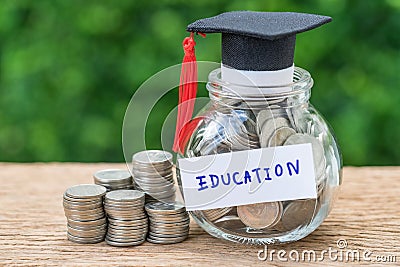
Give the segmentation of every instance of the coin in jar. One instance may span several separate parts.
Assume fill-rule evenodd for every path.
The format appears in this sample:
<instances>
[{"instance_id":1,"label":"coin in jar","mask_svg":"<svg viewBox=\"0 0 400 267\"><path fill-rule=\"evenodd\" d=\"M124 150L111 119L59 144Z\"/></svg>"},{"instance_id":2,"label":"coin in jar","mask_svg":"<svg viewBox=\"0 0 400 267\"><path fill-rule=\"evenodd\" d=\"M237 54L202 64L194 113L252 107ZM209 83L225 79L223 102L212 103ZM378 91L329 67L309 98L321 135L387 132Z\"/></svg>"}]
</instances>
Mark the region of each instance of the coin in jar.
<instances>
[{"instance_id":1,"label":"coin in jar","mask_svg":"<svg viewBox=\"0 0 400 267\"><path fill-rule=\"evenodd\" d=\"M237 212L239 217L244 224L252 228L257 229L262 229L272 227L278 222L282 213L282 203L278 201L279 202L268 202L252 204L239 206L237 208Z\"/></svg>"},{"instance_id":2,"label":"coin in jar","mask_svg":"<svg viewBox=\"0 0 400 267\"><path fill-rule=\"evenodd\" d=\"M320 141L316 138L307 134L297 133L292 135L285 141L284 145L289 145L300 144L311 143L313 155L315 172L316 176L317 179L323 175L325 171L326 165L326 161L324 153L324 149Z\"/></svg>"},{"instance_id":3,"label":"coin in jar","mask_svg":"<svg viewBox=\"0 0 400 267\"><path fill-rule=\"evenodd\" d=\"M283 212L281 220L282 224L286 230L292 230L300 226L304 226L306 224L310 222L313 217L316 204L316 199L309 199L307 200L297 200L293 201L286 206Z\"/></svg>"},{"instance_id":4,"label":"coin in jar","mask_svg":"<svg viewBox=\"0 0 400 267\"><path fill-rule=\"evenodd\" d=\"M284 144L284 143L291 135L296 134L296 131L293 129L289 127L280 127L282 128L278 128L272 135L269 140L268 146L271 147L280 146Z\"/></svg>"}]
</instances>

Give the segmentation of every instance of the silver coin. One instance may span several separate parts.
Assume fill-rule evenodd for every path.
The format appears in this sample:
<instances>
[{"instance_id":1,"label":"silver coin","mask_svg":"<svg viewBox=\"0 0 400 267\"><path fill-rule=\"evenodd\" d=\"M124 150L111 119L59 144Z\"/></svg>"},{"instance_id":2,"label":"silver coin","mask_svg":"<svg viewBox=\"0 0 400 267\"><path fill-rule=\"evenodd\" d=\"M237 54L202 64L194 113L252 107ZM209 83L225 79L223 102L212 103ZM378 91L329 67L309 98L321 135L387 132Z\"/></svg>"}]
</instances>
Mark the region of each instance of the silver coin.
<instances>
[{"instance_id":1,"label":"silver coin","mask_svg":"<svg viewBox=\"0 0 400 267\"><path fill-rule=\"evenodd\" d=\"M101 213L104 213L104 211L103 207L99 207L94 209L79 209L81 210L69 209L64 207L64 211L66 215L70 215L81 216L93 215Z\"/></svg>"},{"instance_id":2,"label":"silver coin","mask_svg":"<svg viewBox=\"0 0 400 267\"><path fill-rule=\"evenodd\" d=\"M76 210L80 211L85 210L91 210L96 209L102 207L101 203L92 204L88 205L77 205L69 204L65 202L64 201L63 206L64 208L70 210Z\"/></svg>"},{"instance_id":3,"label":"silver coin","mask_svg":"<svg viewBox=\"0 0 400 267\"><path fill-rule=\"evenodd\" d=\"M186 220L182 219L178 219L166 218L160 218L150 217L150 222L156 221L160 223L160 224L163 223L171 223L169 224L176 223L180 223ZM153 225L155 225L154 223Z\"/></svg>"},{"instance_id":4,"label":"silver coin","mask_svg":"<svg viewBox=\"0 0 400 267\"><path fill-rule=\"evenodd\" d=\"M104 217L96 220L84 221L80 221L72 219L67 217L67 221L69 225L70 224L76 226L83 226L81 227L90 226L95 226L102 225L106 223L106 218Z\"/></svg>"},{"instance_id":5,"label":"silver coin","mask_svg":"<svg viewBox=\"0 0 400 267\"><path fill-rule=\"evenodd\" d=\"M189 216L186 210L167 211L155 211L157 212L146 210L148 215L148 216L156 218L182 218L180 219L186 218ZM156 203L158 202L152 202L154 203L149 203L145 205ZM169 203L164 203L167 204ZM171 205L173 205L172 203Z\"/></svg>"},{"instance_id":6,"label":"silver coin","mask_svg":"<svg viewBox=\"0 0 400 267\"><path fill-rule=\"evenodd\" d=\"M73 186L67 189L65 193L68 197L75 199L85 199L100 198L106 194L106 188L102 186L93 184L83 184L79 185Z\"/></svg>"},{"instance_id":7,"label":"silver coin","mask_svg":"<svg viewBox=\"0 0 400 267\"><path fill-rule=\"evenodd\" d=\"M135 187L139 187L139 189L143 188L145 189L161 187L169 187L167 186L173 187L175 186L173 181L158 181L160 182L153 181L149 182L151 181L136 181L135 185L137 186Z\"/></svg>"},{"instance_id":8,"label":"silver coin","mask_svg":"<svg viewBox=\"0 0 400 267\"><path fill-rule=\"evenodd\" d=\"M157 190L157 188L147 188L146 190L143 188L140 189L144 190L146 193L154 195L153 194L157 196L158 195L165 195L167 194L168 196L174 194L176 190L174 186L170 187L162 187Z\"/></svg>"},{"instance_id":9,"label":"silver coin","mask_svg":"<svg viewBox=\"0 0 400 267\"><path fill-rule=\"evenodd\" d=\"M317 179L323 175L324 175L325 170L326 166L326 161L324 153L324 149L320 141L314 137L310 135L306 134L299 133L292 135L285 141L284 145L289 145L302 144L311 143L313 155L315 172L316 176Z\"/></svg>"},{"instance_id":10,"label":"silver coin","mask_svg":"<svg viewBox=\"0 0 400 267\"><path fill-rule=\"evenodd\" d=\"M132 219L131 223L125 223L127 222L121 223L114 223L110 222L108 225L109 228L120 229L132 229L143 228L148 227L148 222L138 222L134 223Z\"/></svg>"},{"instance_id":11,"label":"silver coin","mask_svg":"<svg viewBox=\"0 0 400 267\"><path fill-rule=\"evenodd\" d=\"M141 237L144 235L146 235L148 230L147 227L141 227L143 228L133 229L123 229L109 228L107 234L110 236L125 238L134 238Z\"/></svg>"},{"instance_id":12,"label":"silver coin","mask_svg":"<svg viewBox=\"0 0 400 267\"><path fill-rule=\"evenodd\" d=\"M282 127L275 130L275 131L270 138L268 144L269 147L282 146L284 143L291 135L296 134L296 131L293 129L289 127Z\"/></svg>"},{"instance_id":13,"label":"silver coin","mask_svg":"<svg viewBox=\"0 0 400 267\"><path fill-rule=\"evenodd\" d=\"M173 239L186 236L188 235L189 231L184 231L186 232L177 232L173 234L166 234L160 233L150 232L148 236L152 238L158 238Z\"/></svg>"},{"instance_id":14,"label":"silver coin","mask_svg":"<svg viewBox=\"0 0 400 267\"><path fill-rule=\"evenodd\" d=\"M145 239L133 242L126 242L120 243L122 242L116 242L106 239L105 238L105 242L109 245L118 247L122 247L135 246L139 245L145 242Z\"/></svg>"},{"instance_id":15,"label":"silver coin","mask_svg":"<svg viewBox=\"0 0 400 267\"><path fill-rule=\"evenodd\" d=\"M149 234L149 235L161 237L174 237L186 235L189 233L189 228L185 228L187 229L181 229L167 230L169 231L164 230L154 229L150 229Z\"/></svg>"},{"instance_id":16,"label":"silver coin","mask_svg":"<svg viewBox=\"0 0 400 267\"><path fill-rule=\"evenodd\" d=\"M129 219L143 218L144 215L145 217L145 213L143 212L114 212L108 211L107 214L110 217L115 218L117 217L126 219L130 218Z\"/></svg>"},{"instance_id":17,"label":"silver coin","mask_svg":"<svg viewBox=\"0 0 400 267\"><path fill-rule=\"evenodd\" d=\"M104 240L104 236L92 238L87 238L77 237L72 235L68 233L67 234L67 238L71 241L76 243L87 244L92 244L102 242Z\"/></svg>"},{"instance_id":18,"label":"silver coin","mask_svg":"<svg viewBox=\"0 0 400 267\"><path fill-rule=\"evenodd\" d=\"M117 230L129 230L144 229L148 228L148 223L146 222L144 223L132 225L115 225L110 223L109 226L109 228Z\"/></svg>"},{"instance_id":19,"label":"silver coin","mask_svg":"<svg viewBox=\"0 0 400 267\"><path fill-rule=\"evenodd\" d=\"M155 187L153 188L160 186L174 185L174 180L171 178L173 177L169 178L159 177L161 178L139 178L135 179L135 185L138 186L144 186Z\"/></svg>"},{"instance_id":20,"label":"silver coin","mask_svg":"<svg viewBox=\"0 0 400 267\"><path fill-rule=\"evenodd\" d=\"M78 225L67 223L67 227L69 227L78 230L100 230L105 229L107 228L107 224L105 223L101 225Z\"/></svg>"},{"instance_id":21,"label":"silver coin","mask_svg":"<svg viewBox=\"0 0 400 267\"><path fill-rule=\"evenodd\" d=\"M105 217L105 215L104 214L101 214L97 215L84 217L78 216L68 216L68 218L74 220L74 221L85 222L89 222L91 221L100 219Z\"/></svg>"},{"instance_id":22,"label":"silver coin","mask_svg":"<svg viewBox=\"0 0 400 267\"><path fill-rule=\"evenodd\" d=\"M282 202L265 202L263 203L259 203L247 205L239 206L237 208L237 212L239 217L244 224L252 228L257 229L262 229L274 226L279 220L281 216L282 212Z\"/></svg>"},{"instance_id":23,"label":"silver coin","mask_svg":"<svg viewBox=\"0 0 400 267\"><path fill-rule=\"evenodd\" d=\"M142 210L144 206L145 198L143 198L137 201L108 201L106 200L104 204L104 207L109 209L122 210Z\"/></svg>"},{"instance_id":24,"label":"silver coin","mask_svg":"<svg viewBox=\"0 0 400 267\"><path fill-rule=\"evenodd\" d=\"M175 195L175 188L174 190L158 192L153 192L145 191L146 194L150 195L155 198L167 198L171 197Z\"/></svg>"},{"instance_id":25,"label":"silver coin","mask_svg":"<svg viewBox=\"0 0 400 267\"><path fill-rule=\"evenodd\" d=\"M270 139L276 129L283 127L287 127L289 126L289 122L286 118L280 117L279 117L275 119L270 119L265 122L262 126L260 138L260 146L263 147L267 147Z\"/></svg>"},{"instance_id":26,"label":"silver coin","mask_svg":"<svg viewBox=\"0 0 400 267\"><path fill-rule=\"evenodd\" d=\"M148 162L140 162L133 160L132 161L132 165L134 168L135 169L151 169L164 170L172 168L173 164L173 162L169 160L165 159L162 161L151 161L151 159L147 159Z\"/></svg>"},{"instance_id":27,"label":"silver coin","mask_svg":"<svg viewBox=\"0 0 400 267\"><path fill-rule=\"evenodd\" d=\"M131 189L135 189L133 183L133 181L131 184L121 185L115 186L117 185L109 185L96 182L94 183L100 185L101 185L105 187L107 190L107 192L115 190Z\"/></svg>"},{"instance_id":28,"label":"silver coin","mask_svg":"<svg viewBox=\"0 0 400 267\"><path fill-rule=\"evenodd\" d=\"M82 210L79 212L72 210L63 209L66 216L71 218L74 217L81 217L83 218L101 216L99 215L104 215L104 211L101 207L101 209L97 209L96 211L88 210Z\"/></svg>"},{"instance_id":29,"label":"silver coin","mask_svg":"<svg viewBox=\"0 0 400 267\"><path fill-rule=\"evenodd\" d=\"M126 216L128 215L121 216L110 214L109 214L106 216L110 219L117 220L123 220L128 221L128 220L132 221L136 220L140 220L140 218L139 217L131 216Z\"/></svg>"},{"instance_id":30,"label":"silver coin","mask_svg":"<svg viewBox=\"0 0 400 267\"><path fill-rule=\"evenodd\" d=\"M263 110L258 113L257 118L257 130L259 135L261 134L261 130L262 126L265 122L267 120L272 118L273 116L270 110L268 108L267 110Z\"/></svg>"},{"instance_id":31,"label":"silver coin","mask_svg":"<svg viewBox=\"0 0 400 267\"><path fill-rule=\"evenodd\" d=\"M121 206L128 207L143 206L144 201L144 197L141 197L137 199L130 199L132 200L127 199L123 201L119 200L107 199L104 200L104 204L106 204L110 206L117 206L115 207ZM141 194L144 193L140 190L127 190L130 191L137 191L141 193ZM122 191L120 190L116 190L112 192L118 191Z\"/></svg>"},{"instance_id":32,"label":"silver coin","mask_svg":"<svg viewBox=\"0 0 400 267\"><path fill-rule=\"evenodd\" d=\"M190 219L188 218L185 220L183 220L179 222L163 221L155 219L150 221L150 225L156 227L156 228L160 227L171 228L180 227L184 227L189 226L190 222Z\"/></svg>"},{"instance_id":33,"label":"silver coin","mask_svg":"<svg viewBox=\"0 0 400 267\"><path fill-rule=\"evenodd\" d=\"M150 223L149 228L152 232L182 232L188 230L189 230L189 224L180 226L167 226L160 224L156 226L157 225L151 224Z\"/></svg>"},{"instance_id":34,"label":"silver coin","mask_svg":"<svg viewBox=\"0 0 400 267\"><path fill-rule=\"evenodd\" d=\"M83 230L79 230L72 228L68 227L68 233L69 233L74 236L81 237L95 238L98 237L104 237L106 233L106 229L96 230L89 230L87 229Z\"/></svg>"},{"instance_id":35,"label":"silver coin","mask_svg":"<svg viewBox=\"0 0 400 267\"><path fill-rule=\"evenodd\" d=\"M131 201L136 201L144 198L144 196L143 192L136 190L115 190L117 191L112 191L107 193L105 197L105 201L110 200L118 202Z\"/></svg>"},{"instance_id":36,"label":"silver coin","mask_svg":"<svg viewBox=\"0 0 400 267\"><path fill-rule=\"evenodd\" d=\"M101 170L96 172L93 176L95 181L107 184L121 183L125 184L126 183L131 183L132 179L131 173L129 171L121 169L108 169L104 170Z\"/></svg>"},{"instance_id":37,"label":"silver coin","mask_svg":"<svg viewBox=\"0 0 400 267\"><path fill-rule=\"evenodd\" d=\"M147 216L145 217L140 219L130 220L124 220L109 218L109 224L113 224L119 226L134 226L140 224L144 224L148 222L148 220Z\"/></svg>"},{"instance_id":38,"label":"silver coin","mask_svg":"<svg viewBox=\"0 0 400 267\"><path fill-rule=\"evenodd\" d=\"M118 181L111 183L103 183L98 181L94 181L96 185L97 184L101 185L103 186L107 188L107 187L111 187L115 188L122 187L132 186L133 181L132 179L129 181L123 182L125 181L117 182Z\"/></svg>"},{"instance_id":39,"label":"silver coin","mask_svg":"<svg viewBox=\"0 0 400 267\"><path fill-rule=\"evenodd\" d=\"M286 114L284 110L278 105L270 105L269 108L260 111L257 115L256 119L257 129L257 133L260 134L263 125L267 120L279 117L284 117L285 113Z\"/></svg>"},{"instance_id":40,"label":"silver coin","mask_svg":"<svg viewBox=\"0 0 400 267\"><path fill-rule=\"evenodd\" d=\"M204 210L202 211L205 216L211 221L217 220L218 219L229 213L232 209L232 207L229 207L225 208L220 208L216 209Z\"/></svg>"},{"instance_id":41,"label":"silver coin","mask_svg":"<svg viewBox=\"0 0 400 267\"><path fill-rule=\"evenodd\" d=\"M105 217L105 213L100 213L96 214L92 214L83 216L81 215L66 214L66 217L73 220L80 221L91 221L100 219Z\"/></svg>"},{"instance_id":42,"label":"silver coin","mask_svg":"<svg viewBox=\"0 0 400 267\"><path fill-rule=\"evenodd\" d=\"M130 214L124 213L126 214L111 213L107 213L108 217L114 219L132 220L139 220L143 218L144 215L145 217L144 213L138 214Z\"/></svg>"},{"instance_id":43,"label":"silver coin","mask_svg":"<svg viewBox=\"0 0 400 267\"><path fill-rule=\"evenodd\" d=\"M140 185L139 183L140 188L144 190L149 190L149 191L157 189L159 191L168 191L175 190L175 185L171 183L166 185L161 185L156 188L153 187L155 186L142 185L144 184Z\"/></svg>"},{"instance_id":44,"label":"silver coin","mask_svg":"<svg viewBox=\"0 0 400 267\"><path fill-rule=\"evenodd\" d=\"M286 206L283 213L281 220L282 224L286 230L292 230L300 226L304 226L312 220L314 212L316 205L316 199L310 199L308 200L297 200L293 201Z\"/></svg>"},{"instance_id":45,"label":"silver coin","mask_svg":"<svg viewBox=\"0 0 400 267\"><path fill-rule=\"evenodd\" d=\"M64 193L63 197L63 201L71 204L82 205L86 205L98 203L102 203L102 197L94 198L73 198L68 196Z\"/></svg>"},{"instance_id":46,"label":"silver coin","mask_svg":"<svg viewBox=\"0 0 400 267\"><path fill-rule=\"evenodd\" d=\"M147 241L152 243L159 244L172 244L181 242L188 238L186 236L175 238L171 239L173 238L166 239L150 237L150 235L147 239Z\"/></svg>"},{"instance_id":47,"label":"silver coin","mask_svg":"<svg viewBox=\"0 0 400 267\"><path fill-rule=\"evenodd\" d=\"M106 206L105 210L107 214L123 215L127 214L125 215L139 216L143 217L143 216L145 213L143 209L144 208L134 208L136 209L130 208L126 208L118 209L107 207Z\"/></svg>"},{"instance_id":48,"label":"silver coin","mask_svg":"<svg viewBox=\"0 0 400 267\"><path fill-rule=\"evenodd\" d=\"M117 209L129 210L133 209L134 210L138 210L143 208L144 206L144 198L136 201L114 201L106 200L103 206L112 209L114 209L119 210Z\"/></svg>"},{"instance_id":49,"label":"silver coin","mask_svg":"<svg viewBox=\"0 0 400 267\"><path fill-rule=\"evenodd\" d=\"M103 206L100 206L100 207L88 209L72 209L65 207L64 208L65 213L69 213L78 215L80 214L84 215L90 213L99 213L104 211Z\"/></svg>"},{"instance_id":50,"label":"silver coin","mask_svg":"<svg viewBox=\"0 0 400 267\"><path fill-rule=\"evenodd\" d=\"M145 168L134 166L133 165L132 171L134 175L134 179L137 178L147 179L156 178L164 178L162 177L168 178L172 178L174 171L171 166L164 166L157 169L155 168Z\"/></svg>"},{"instance_id":51,"label":"silver coin","mask_svg":"<svg viewBox=\"0 0 400 267\"><path fill-rule=\"evenodd\" d=\"M144 237L132 238L125 238L123 239L119 238L115 238L107 236L106 236L105 240L108 245L123 247L140 245L141 244L145 242L146 238L144 235Z\"/></svg>"},{"instance_id":52,"label":"silver coin","mask_svg":"<svg viewBox=\"0 0 400 267\"><path fill-rule=\"evenodd\" d=\"M117 237L118 236L125 238L132 238L142 236L147 234L147 227L144 227L133 230L134 229L123 229L125 230L113 228L109 228L107 234L111 236Z\"/></svg>"},{"instance_id":53,"label":"silver coin","mask_svg":"<svg viewBox=\"0 0 400 267\"><path fill-rule=\"evenodd\" d=\"M156 150L148 150L146 151L142 151L135 154L133 156L132 160L135 162L142 164L152 164L159 163L172 162L172 158L173 158L172 154L166 151Z\"/></svg>"},{"instance_id":54,"label":"silver coin","mask_svg":"<svg viewBox=\"0 0 400 267\"><path fill-rule=\"evenodd\" d=\"M160 202L155 202L157 203L150 203L145 205L145 207L146 211L150 212L167 213L172 213L172 214L181 212L186 210L184 205L180 204L181 203L168 204Z\"/></svg>"},{"instance_id":55,"label":"silver coin","mask_svg":"<svg viewBox=\"0 0 400 267\"><path fill-rule=\"evenodd\" d=\"M132 237L128 237L112 236L107 235L105 239L111 241L111 242L124 243L135 243L137 242L142 243L140 242L146 239L146 235Z\"/></svg>"},{"instance_id":56,"label":"silver coin","mask_svg":"<svg viewBox=\"0 0 400 267\"><path fill-rule=\"evenodd\" d=\"M106 236L105 240L106 242L109 241L116 243L121 243L119 244L128 243L135 243L140 244L144 242L145 241L145 237L141 237L127 238L119 238L111 236Z\"/></svg>"}]
</instances>

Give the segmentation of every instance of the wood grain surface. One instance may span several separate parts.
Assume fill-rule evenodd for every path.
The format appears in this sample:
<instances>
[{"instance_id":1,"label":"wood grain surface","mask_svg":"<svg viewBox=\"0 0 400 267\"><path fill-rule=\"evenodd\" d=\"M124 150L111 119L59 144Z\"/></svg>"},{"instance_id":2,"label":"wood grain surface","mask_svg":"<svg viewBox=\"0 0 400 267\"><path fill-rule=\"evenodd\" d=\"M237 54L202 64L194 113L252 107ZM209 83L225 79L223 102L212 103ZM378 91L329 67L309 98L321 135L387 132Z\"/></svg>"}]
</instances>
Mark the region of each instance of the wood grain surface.
<instances>
[{"instance_id":1,"label":"wood grain surface","mask_svg":"<svg viewBox=\"0 0 400 267\"><path fill-rule=\"evenodd\" d=\"M62 195L67 187L82 183L92 183L92 173L98 170L108 168L125 168L125 164L113 164L45 163L24 164L0 163L0 266L41 266L45 265L68 266L138 266L189 266L193 265L208 266L276 266L321 265L352 266L357 264L393 266L400 264L400 167L345 167L344 172L344 181L337 201L330 215L317 230L301 241L283 245L268 246L269 253L273 250L285 250L288 254L292 249L302 254L306 250L314 250L319 257L322 250L337 250L338 254L332 254L331 258L326 254L322 262L304 260L300 258L300 262L290 260L286 254L287 261L280 261L275 253L272 260L260 261L256 254L265 247L240 245L220 240L209 236L192 221L190 236L185 242L171 245L156 245L147 242L140 246L124 248L111 247L104 243L89 245L74 244L66 239L66 222L62 206ZM346 257L340 258L340 251L344 252L356 249L360 254L360 262L356 259L346 263ZM337 240L347 241L347 247L341 250L337 246ZM382 260L398 261L382 263ZM363 253L367 253L365 261Z\"/></svg>"}]
</instances>

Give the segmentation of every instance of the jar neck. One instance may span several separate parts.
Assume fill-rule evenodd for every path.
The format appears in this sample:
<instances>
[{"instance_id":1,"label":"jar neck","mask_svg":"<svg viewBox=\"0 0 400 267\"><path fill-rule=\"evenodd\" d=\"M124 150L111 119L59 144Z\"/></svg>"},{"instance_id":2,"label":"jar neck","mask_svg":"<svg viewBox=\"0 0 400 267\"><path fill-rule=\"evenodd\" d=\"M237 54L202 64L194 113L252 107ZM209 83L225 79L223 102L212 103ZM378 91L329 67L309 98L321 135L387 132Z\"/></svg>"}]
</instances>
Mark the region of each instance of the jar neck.
<instances>
[{"instance_id":1,"label":"jar neck","mask_svg":"<svg viewBox=\"0 0 400 267\"><path fill-rule=\"evenodd\" d=\"M293 82L289 84L281 86L252 86L229 83L221 79L221 69L216 69L209 74L209 80L207 84L207 89L209 92L210 99L217 105L231 106L234 107L239 101L244 102L251 108L264 107L267 105L273 105L279 103L280 107L288 108L298 106L308 102L311 95L311 89L313 85L313 80L309 72L296 66L294 69Z\"/></svg>"}]
</instances>

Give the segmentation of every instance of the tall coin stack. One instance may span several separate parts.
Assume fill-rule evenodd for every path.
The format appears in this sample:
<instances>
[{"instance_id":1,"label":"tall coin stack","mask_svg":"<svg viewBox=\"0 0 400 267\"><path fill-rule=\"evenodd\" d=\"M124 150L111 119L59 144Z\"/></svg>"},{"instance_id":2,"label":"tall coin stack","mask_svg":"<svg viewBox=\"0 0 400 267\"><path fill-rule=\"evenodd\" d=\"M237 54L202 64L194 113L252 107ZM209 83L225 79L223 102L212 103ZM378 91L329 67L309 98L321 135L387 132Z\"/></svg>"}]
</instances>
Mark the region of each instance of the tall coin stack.
<instances>
[{"instance_id":1,"label":"tall coin stack","mask_svg":"<svg viewBox=\"0 0 400 267\"><path fill-rule=\"evenodd\" d=\"M145 197L145 193L135 190L116 190L107 193L105 197L104 205L107 215L109 224L106 239L106 243L113 246L132 246L141 244L145 241L148 229L148 219L144 211Z\"/></svg>"},{"instance_id":2,"label":"tall coin stack","mask_svg":"<svg viewBox=\"0 0 400 267\"><path fill-rule=\"evenodd\" d=\"M172 165L172 154L168 152L159 150L149 150L147 151L142 151L135 154L132 159L132 169L134 177L134 184L136 189L146 193L146 203L155 201L170 202L175 202L175 192Z\"/></svg>"},{"instance_id":3,"label":"tall coin stack","mask_svg":"<svg viewBox=\"0 0 400 267\"><path fill-rule=\"evenodd\" d=\"M149 233L147 239L150 242L160 244L169 244L176 243L184 241L187 237L189 233L189 227L190 221L189 216L184 206L180 204L176 203L171 204L160 202L153 202L145 205L146 211L149 217L150 224L149 229Z\"/></svg>"},{"instance_id":4,"label":"tall coin stack","mask_svg":"<svg viewBox=\"0 0 400 267\"><path fill-rule=\"evenodd\" d=\"M78 185L68 188L63 195L63 203L65 215L67 219L67 230L68 228L67 236L69 240L78 243L90 244L91 243L97 243L103 241L107 230L107 224L103 207L103 197L106 193L106 188L100 185L86 184Z\"/></svg>"},{"instance_id":5,"label":"tall coin stack","mask_svg":"<svg viewBox=\"0 0 400 267\"><path fill-rule=\"evenodd\" d=\"M107 192L108 191L123 189L133 189L133 180L131 174L128 170L116 169L107 169L105 170L101 170L93 174L94 182L96 184L101 185L107 188Z\"/></svg>"}]
</instances>

